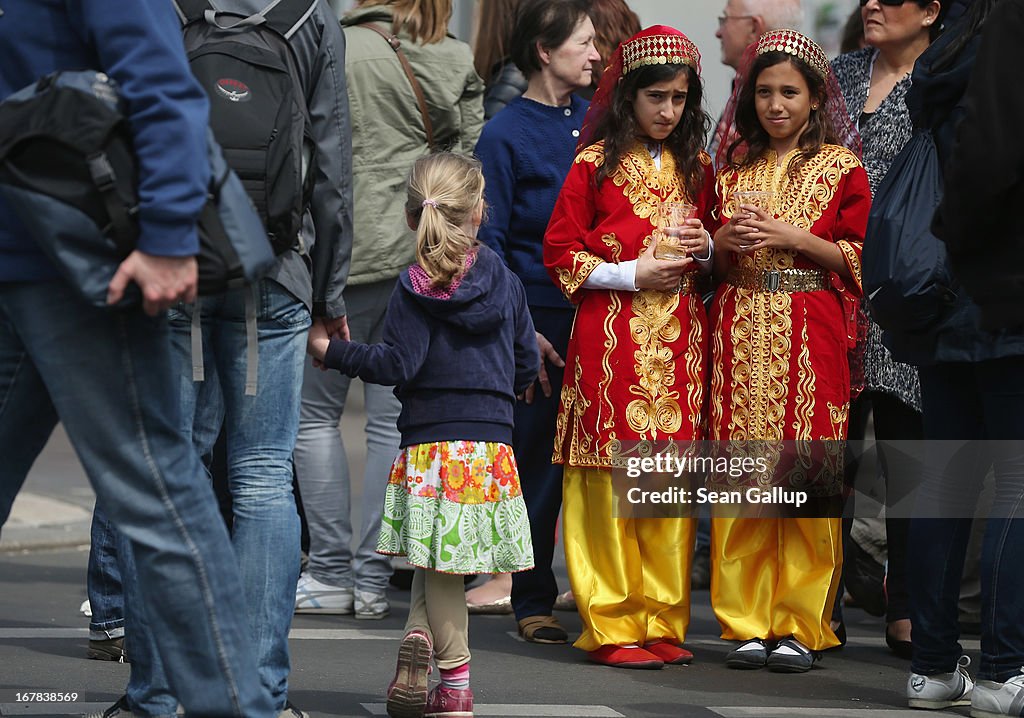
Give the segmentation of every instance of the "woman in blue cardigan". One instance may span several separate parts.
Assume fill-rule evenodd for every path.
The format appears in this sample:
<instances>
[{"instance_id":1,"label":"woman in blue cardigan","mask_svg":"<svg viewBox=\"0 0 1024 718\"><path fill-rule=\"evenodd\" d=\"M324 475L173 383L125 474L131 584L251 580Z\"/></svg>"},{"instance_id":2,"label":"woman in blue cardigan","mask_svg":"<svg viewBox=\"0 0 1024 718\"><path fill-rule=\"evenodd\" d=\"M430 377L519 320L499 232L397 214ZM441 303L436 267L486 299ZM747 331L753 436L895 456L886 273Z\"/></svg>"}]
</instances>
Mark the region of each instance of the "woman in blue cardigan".
<instances>
[{"instance_id":1,"label":"woman in blue cardigan","mask_svg":"<svg viewBox=\"0 0 1024 718\"><path fill-rule=\"evenodd\" d=\"M594 45L595 32L585 0L526 0L521 4L512 44L512 58L528 79L528 89L486 124L476 148L486 179L489 216L478 237L499 255L524 284L541 356L540 391L528 390L526 399L516 403L513 442L534 539L536 569L512 576L511 601L522 637L531 642L566 643L567 634L551 614L558 589L551 566L557 517L561 506L561 471L550 463L565 355L574 310L546 274L542 257L543 235L563 181L571 165L588 103L572 93L589 86L600 57ZM509 606L507 594L489 597L489 607Z\"/></svg>"}]
</instances>

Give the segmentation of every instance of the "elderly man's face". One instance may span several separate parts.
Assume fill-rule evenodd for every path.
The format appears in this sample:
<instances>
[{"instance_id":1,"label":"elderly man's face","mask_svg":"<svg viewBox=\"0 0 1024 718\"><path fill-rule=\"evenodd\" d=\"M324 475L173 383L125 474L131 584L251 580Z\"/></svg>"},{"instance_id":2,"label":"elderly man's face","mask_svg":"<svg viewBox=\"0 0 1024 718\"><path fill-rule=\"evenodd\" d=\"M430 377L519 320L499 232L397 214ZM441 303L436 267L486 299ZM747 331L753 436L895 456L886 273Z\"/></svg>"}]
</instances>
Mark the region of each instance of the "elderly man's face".
<instances>
[{"instance_id":1,"label":"elderly man's face","mask_svg":"<svg viewBox=\"0 0 1024 718\"><path fill-rule=\"evenodd\" d=\"M743 53L747 46L757 39L755 17L751 15L747 4L741 0L728 0L722 14L719 19L719 27L715 35L720 39L721 47L721 59L722 63L737 69L741 61Z\"/></svg>"}]
</instances>

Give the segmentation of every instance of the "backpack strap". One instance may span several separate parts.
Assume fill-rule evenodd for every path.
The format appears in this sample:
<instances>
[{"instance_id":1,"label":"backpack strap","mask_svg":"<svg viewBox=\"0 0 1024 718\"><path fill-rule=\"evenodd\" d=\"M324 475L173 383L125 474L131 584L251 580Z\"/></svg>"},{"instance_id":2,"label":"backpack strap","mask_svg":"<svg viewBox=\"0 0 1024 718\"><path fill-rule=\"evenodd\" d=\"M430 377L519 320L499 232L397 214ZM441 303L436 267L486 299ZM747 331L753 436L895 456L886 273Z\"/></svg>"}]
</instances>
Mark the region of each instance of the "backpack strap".
<instances>
[{"instance_id":1,"label":"backpack strap","mask_svg":"<svg viewBox=\"0 0 1024 718\"><path fill-rule=\"evenodd\" d=\"M432 122L428 112L426 100L420 84L415 77L412 67L405 54L401 49L401 41L398 36L385 31L381 26L374 22L367 22L354 25L358 27L364 27L373 31L386 40L395 53L413 90L422 118L426 134L428 147L432 150L434 149L434 139Z\"/></svg>"},{"instance_id":2,"label":"backpack strap","mask_svg":"<svg viewBox=\"0 0 1024 718\"><path fill-rule=\"evenodd\" d=\"M317 6L317 0L276 0L259 13L265 18L268 25L286 39L290 39L314 12Z\"/></svg>"},{"instance_id":3,"label":"backpack strap","mask_svg":"<svg viewBox=\"0 0 1024 718\"><path fill-rule=\"evenodd\" d=\"M126 207L117 189L116 174L107 156L103 151L86 157L87 166L92 180L101 197L111 223L111 237L120 252L127 256L135 247L134 237L136 233L133 227L131 215L133 212Z\"/></svg>"},{"instance_id":4,"label":"backpack strap","mask_svg":"<svg viewBox=\"0 0 1024 718\"><path fill-rule=\"evenodd\" d=\"M193 21L203 18L205 11L211 8L210 3L206 0L172 0L172 4L183 26Z\"/></svg>"},{"instance_id":5,"label":"backpack strap","mask_svg":"<svg viewBox=\"0 0 1024 718\"><path fill-rule=\"evenodd\" d=\"M287 40L299 29L316 9L317 0L274 0L257 13L247 17L228 8L221 7L222 3L211 0L172 0L173 5L183 25L202 19L209 23L225 29L241 28L247 26L265 24ZM235 15L240 18L233 23L222 23L215 20L219 13Z\"/></svg>"}]
</instances>

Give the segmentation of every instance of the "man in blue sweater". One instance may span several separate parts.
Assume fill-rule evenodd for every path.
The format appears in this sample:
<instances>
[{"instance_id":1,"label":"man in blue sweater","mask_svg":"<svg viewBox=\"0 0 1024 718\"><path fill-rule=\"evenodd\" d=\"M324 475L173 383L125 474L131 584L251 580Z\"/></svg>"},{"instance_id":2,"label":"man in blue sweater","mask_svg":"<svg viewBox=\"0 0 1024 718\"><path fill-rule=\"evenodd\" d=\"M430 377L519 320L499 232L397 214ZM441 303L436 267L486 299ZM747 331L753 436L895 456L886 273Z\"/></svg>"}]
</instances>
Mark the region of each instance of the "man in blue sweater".
<instances>
[{"instance_id":1,"label":"man in blue sweater","mask_svg":"<svg viewBox=\"0 0 1024 718\"><path fill-rule=\"evenodd\" d=\"M200 460L180 430L178 383L164 311L175 301L195 298L198 242L195 221L205 201L208 172L205 156L206 98L190 73L182 47L178 22L167 0L0 0L0 100L54 70L91 68L104 71L118 82L128 105L135 148L139 159L140 237L136 250L123 262L110 285L109 301L116 304L130 282L141 288L143 307L102 310L84 303L39 250L7 204L0 200L0 456L0 525L7 519L14 498L59 418L74 445L105 511L131 541L137 562L143 607L174 691L189 714L209 716L273 716L272 701L257 676L237 565Z\"/></svg>"}]
</instances>

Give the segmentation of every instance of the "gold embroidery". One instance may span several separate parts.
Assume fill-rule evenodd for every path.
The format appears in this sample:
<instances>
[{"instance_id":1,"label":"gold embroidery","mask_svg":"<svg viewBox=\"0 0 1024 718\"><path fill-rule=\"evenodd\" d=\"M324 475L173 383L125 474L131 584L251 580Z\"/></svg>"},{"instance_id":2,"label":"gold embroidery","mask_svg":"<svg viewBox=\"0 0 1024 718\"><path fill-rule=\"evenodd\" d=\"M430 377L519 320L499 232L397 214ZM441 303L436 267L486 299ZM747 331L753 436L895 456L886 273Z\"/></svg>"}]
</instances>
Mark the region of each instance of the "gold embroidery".
<instances>
[{"instance_id":1,"label":"gold embroidery","mask_svg":"<svg viewBox=\"0 0 1024 718\"><path fill-rule=\"evenodd\" d=\"M648 151L637 142L621 159L615 171L609 176L615 186L622 188L625 196L633 206L634 214L639 218L651 220L653 225L660 204L665 201L679 201L688 199L685 189L676 170L676 164L671 152L663 152L661 156L661 170L657 168Z\"/></svg>"},{"instance_id":2,"label":"gold embroidery","mask_svg":"<svg viewBox=\"0 0 1024 718\"><path fill-rule=\"evenodd\" d=\"M552 464L564 463L564 445L567 427L572 413L572 407L576 398L576 385L565 381L562 387L560 395L560 407L556 419L556 430L552 458Z\"/></svg>"},{"instance_id":3,"label":"gold embroidery","mask_svg":"<svg viewBox=\"0 0 1024 718\"><path fill-rule=\"evenodd\" d=\"M794 182L788 167L796 157L796 152L789 153L780 160L774 152L769 150L755 166L738 171L729 169L719 173L717 181L719 195L724 201L722 212L724 218L731 218L736 208L733 192L743 190L775 191L774 207L785 209L778 218L808 232L831 202L842 178L861 164L855 154L843 147L826 144L815 156L807 160L800 169L800 178ZM817 177L818 181L805 181L809 177Z\"/></svg>"},{"instance_id":4,"label":"gold embroidery","mask_svg":"<svg viewBox=\"0 0 1024 718\"><path fill-rule=\"evenodd\" d=\"M659 432L670 435L677 433L682 426L682 411L678 402L679 392L667 390L675 384L675 367L672 349L666 345L677 340L681 334L680 320L674 315L680 300L679 294L647 290L641 290L633 294L632 307L634 315L629 322L631 338L640 347L634 354L634 370L640 383L630 387L630 393L637 397L626 406L626 420L630 427L644 438L659 438Z\"/></svg>"},{"instance_id":5,"label":"gold embroidery","mask_svg":"<svg viewBox=\"0 0 1024 718\"><path fill-rule=\"evenodd\" d=\"M611 249L611 261L615 263L619 263L622 252L622 244L614 233L603 234L601 239L604 244ZM649 242L649 237L647 241Z\"/></svg>"},{"instance_id":6,"label":"gold embroidery","mask_svg":"<svg viewBox=\"0 0 1024 718\"><path fill-rule=\"evenodd\" d=\"M622 303L618 292L610 292L611 299L603 325L605 337L604 345L605 351L603 355L601 364L603 372L600 393L600 401L598 407L598 422L605 430L614 427L614 405L609 394L613 379L611 364L611 357L618 344L618 337L613 326L615 318L619 316L622 309ZM601 413L607 405L607 417L602 424L600 417Z\"/></svg>"},{"instance_id":7,"label":"gold embroidery","mask_svg":"<svg viewBox=\"0 0 1024 718\"><path fill-rule=\"evenodd\" d=\"M795 407L794 413L795 419L792 425L794 432L794 437L800 444L804 443L812 438L812 420L815 404L815 374L810 359L807 317L805 306L801 334L801 346L797 362L798 378L794 399Z\"/></svg>"},{"instance_id":8,"label":"gold embroidery","mask_svg":"<svg viewBox=\"0 0 1024 718\"><path fill-rule=\"evenodd\" d=\"M725 383L723 367L724 346L723 335L722 331L712 331L712 373L710 399L711 397L710 417L711 439L718 440L723 438L720 429L724 414L723 398L725 391ZM729 296L732 290L727 289L718 296L716 313L719 318L724 317L724 310Z\"/></svg>"},{"instance_id":9,"label":"gold embroidery","mask_svg":"<svg viewBox=\"0 0 1024 718\"><path fill-rule=\"evenodd\" d=\"M583 373L580 356L577 361L575 368L572 401L568 404L563 403L559 417L559 421L564 417L567 422L571 422L571 432L569 456L569 464L576 466L586 465L579 458L592 452L593 438L584 429L582 419L587 409L592 405L591 401L585 398L584 393L579 389Z\"/></svg>"},{"instance_id":10,"label":"gold embroidery","mask_svg":"<svg viewBox=\"0 0 1024 718\"><path fill-rule=\"evenodd\" d=\"M564 295L571 300L574 294L581 288L587 277L605 260L587 251L577 250L571 252L573 260L573 267L571 271L564 268L557 268L558 279Z\"/></svg>"},{"instance_id":11,"label":"gold embroidery","mask_svg":"<svg viewBox=\"0 0 1024 718\"><path fill-rule=\"evenodd\" d=\"M604 142L603 140L587 147L579 153L577 155L574 161L574 165L583 162L592 164L600 168L604 163Z\"/></svg>"},{"instance_id":12,"label":"gold embroidery","mask_svg":"<svg viewBox=\"0 0 1024 718\"><path fill-rule=\"evenodd\" d=\"M690 424L695 427L702 426L701 415L704 398L704 373L702 369L705 361L703 347L703 326L701 322L702 304L700 297L691 297L686 300L689 306L689 316L690 330L685 355L685 361L687 376L690 380L686 388L687 402Z\"/></svg>"},{"instance_id":13,"label":"gold embroidery","mask_svg":"<svg viewBox=\"0 0 1024 718\"><path fill-rule=\"evenodd\" d=\"M830 417L833 428L833 436L820 438L831 438L837 440L845 440L847 433L847 429L849 414L849 401L839 406L837 406L828 401L827 405L830 413Z\"/></svg>"},{"instance_id":14,"label":"gold embroidery","mask_svg":"<svg viewBox=\"0 0 1024 718\"><path fill-rule=\"evenodd\" d=\"M861 253L863 249L863 243L846 240L838 240L837 245L842 252L849 267L858 291L862 291L862 274Z\"/></svg>"}]
</instances>

